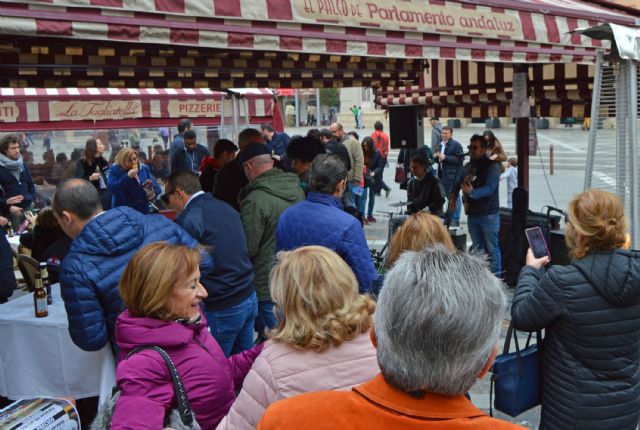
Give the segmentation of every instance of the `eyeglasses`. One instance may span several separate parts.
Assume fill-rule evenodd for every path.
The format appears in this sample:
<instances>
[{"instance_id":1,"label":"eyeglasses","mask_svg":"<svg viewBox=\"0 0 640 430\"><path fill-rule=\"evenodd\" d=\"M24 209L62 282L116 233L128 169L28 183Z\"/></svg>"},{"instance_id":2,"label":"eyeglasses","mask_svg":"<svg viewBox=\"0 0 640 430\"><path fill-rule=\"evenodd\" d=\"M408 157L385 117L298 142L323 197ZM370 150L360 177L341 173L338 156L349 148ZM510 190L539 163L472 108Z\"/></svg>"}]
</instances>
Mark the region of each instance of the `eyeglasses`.
<instances>
[{"instance_id":1,"label":"eyeglasses","mask_svg":"<svg viewBox=\"0 0 640 430\"><path fill-rule=\"evenodd\" d=\"M175 193L176 191L176 189L174 189L170 191L166 191L162 196L161 199L164 204L167 205L169 204L169 196Z\"/></svg>"}]
</instances>

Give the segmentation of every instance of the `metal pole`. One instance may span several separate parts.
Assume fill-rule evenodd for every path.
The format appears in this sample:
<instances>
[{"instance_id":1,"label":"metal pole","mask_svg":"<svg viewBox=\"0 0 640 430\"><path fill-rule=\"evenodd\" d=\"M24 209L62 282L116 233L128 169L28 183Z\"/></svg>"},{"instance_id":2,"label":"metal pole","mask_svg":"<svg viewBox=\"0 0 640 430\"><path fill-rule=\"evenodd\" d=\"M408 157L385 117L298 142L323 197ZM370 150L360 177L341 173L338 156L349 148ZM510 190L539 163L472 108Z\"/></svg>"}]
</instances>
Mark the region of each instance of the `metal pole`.
<instances>
[{"instance_id":1,"label":"metal pole","mask_svg":"<svg viewBox=\"0 0 640 430\"><path fill-rule=\"evenodd\" d=\"M638 188L639 172L638 147L637 149L638 141L637 82L637 63L633 60L627 60L629 73L628 74L630 93L629 102L629 119L630 123L629 132L630 155L631 169L629 181L630 195L630 206L631 232L632 248L637 249L640 242L639 234L640 230L639 222L640 220Z\"/></svg>"},{"instance_id":2,"label":"metal pole","mask_svg":"<svg viewBox=\"0 0 640 430\"><path fill-rule=\"evenodd\" d=\"M317 128L319 124L319 120L321 117L321 111L320 94L320 90L318 87L316 90L316 112L315 121L315 125Z\"/></svg>"},{"instance_id":3,"label":"metal pole","mask_svg":"<svg viewBox=\"0 0 640 430\"><path fill-rule=\"evenodd\" d=\"M295 127L300 127L299 114L300 111L299 106L299 97L298 88L294 89L294 94L295 114Z\"/></svg>"},{"instance_id":4,"label":"metal pole","mask_svg":"<svg viewBox=\"0 0 640 430\"><path fill-rule=\"evenodd\" d=\"M237 98L235 94L232 94L232 107L233 113L232 111L233 116L232 121L233 119L233 141L237 141L238 133L239 135L238 126L238 111Z\"/></svg>"},{"instance_id":5,"label":"metal pole","mask_svg":"<svg viewBox=\"0 0 640 430\"><path fill-rule=\"evenodd\" d=\"M596 58L595 71L590 118L591 117L588 141L588 146L584 185L583 190L587 190L591 188L594 163L594 158L596 138L597 132L598 118L602 88L603 51L599 51Z\"/></svg>"},{"instance_id":6,"label":"metal pole","mask_svg":"<svg viewBox=\"0 0 640 430\"><path fill-rule=\"evenodd\" d=\"M221 115L219 133L219 137L222 138L226 138L226 135L224 130L225 116L225 103L226 95L222 93L221 98Z\"/></svg>"},{"instance_id":7,"label":"metal pole","mask_svg":"<svg viewBox=\"0 0 640 430\"><path fill-rule=\"evenodd\" d=\"M618 71L615 82L616 86L616 160L616 193L621 199L626 207L626 196L625 189L627 173L627 161L628 154L626 145L628 141L627 134L629 131L628 125L629 105L629 97L626 91L630 90L626 87L628 83L628 69L626 64L623 60L618 65Z\"/></svg>"},{"instance_id":8,"label":"metal pole","mask_svg":"<svg viewBox=\"0 0 640 430\"><path fill-rule=\"evenodd\" d=\"M549 167L550 175L554 175L554 147L552 143L549 148Z\"/></svg>"}]
</instances>

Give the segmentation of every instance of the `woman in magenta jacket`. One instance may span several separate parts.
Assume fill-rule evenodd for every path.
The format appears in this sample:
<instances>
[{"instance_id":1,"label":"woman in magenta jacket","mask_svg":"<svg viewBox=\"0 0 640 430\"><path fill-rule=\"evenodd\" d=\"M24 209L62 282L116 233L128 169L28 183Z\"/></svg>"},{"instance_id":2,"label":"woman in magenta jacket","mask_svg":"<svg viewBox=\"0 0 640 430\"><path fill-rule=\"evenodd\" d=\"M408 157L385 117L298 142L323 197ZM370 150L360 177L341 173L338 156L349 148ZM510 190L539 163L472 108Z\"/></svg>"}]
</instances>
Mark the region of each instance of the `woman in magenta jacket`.
<instances>
[{"instance_id":1,"label":"woman in magenta jacket","mask_svg":"<svg viewBox=\"0 0 640 430\"><path fill-rule=\"evenodd\" d=\"M208 295L199 281L199 252L184 246L158 242L146 246L136 253L125 270L120 281L120 293L127 309L119 316L116 327L116 341L120 350L120 361L116 370L117 383L121 391L115 407L111 429L160 429L164 427L164 419L175 403L174 389L167 365L158 352L146 349L125 358L131 350L139 346L158 346L165 350L174 363L182 380L195 417L202 429L213 429L229 410L244 379L255 359L262 349L262 345L227 358L208 330L208 326L200 308L200 302Z\"/></svg>"}]
</instances>

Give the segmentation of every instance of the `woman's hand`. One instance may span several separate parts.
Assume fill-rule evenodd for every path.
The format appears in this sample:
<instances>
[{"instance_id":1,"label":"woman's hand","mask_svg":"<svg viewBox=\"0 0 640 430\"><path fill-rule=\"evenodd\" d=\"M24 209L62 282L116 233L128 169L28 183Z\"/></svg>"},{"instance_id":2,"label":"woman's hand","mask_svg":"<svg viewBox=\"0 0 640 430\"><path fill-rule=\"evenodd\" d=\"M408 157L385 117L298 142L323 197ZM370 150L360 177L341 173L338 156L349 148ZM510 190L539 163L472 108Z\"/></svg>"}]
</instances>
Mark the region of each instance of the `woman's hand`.
<instances>
[{"instance_id":1,"label":"woman's hand","mask_svg":"<svg viewBox=\"0 0 640 430\"><path fill-rule=\"evenodd\" d=\"M535 258L535 257L531 248L529 248L527 253L526 260L526 265L531 266L537 269L539 269L546 265L550 262L550 260L549 256L545 256L540 258Z\"/></svg>"},{"instance_id":2,"label":"woman's hand","mask_svg":"<svg viewBox=\"0 0 640 430\"><path fill-rule=\"evenodd\" d=\"M127 174L128 176L133 179L137 177L137 171L136 169L132 169L127 172Z\"/></svg>"},{"instance_id":3,"label":"woman's hand","mask_svg":"<svg viewBox=\"0 0 640 430\"><path fill-rule=\"evenodd\" d=\"M18 215L22 213L22 208L15 206L10 206L9 211L12 216Z\"/></svg>"},{"instance_id":4,"label":"woman's hand","mask_svg":"<svg viewBox=\"0 0 640 430\"><path fill-rule=\"evenodd\" d=\"M0 216L0 226L2 227L6 226L9 222L9 220L7 218Z\"/></svg>"},{"instance_id":5,"label":"woman's hand","mask_svg":"<svg viewBox=\"0 0 640 430\"><path fill-rule=\"evenodd\" d=\"M6 202L9 205L13 205L21 203L23 201L24 197L23 195L18 195L7 199Z\"/></svg>"},{"instance_id":6,"label":"woman's hand","mask_svg":"<svg viewBox=\"0 0 640 430\"><path fill-rule=\"evenodd\" d=\"M29 222L31 226L35 226L36 220L36 215L32 213L34 212L28 211L25 212L25 217Z\"/></svg>"},{"instance_id":7,"label":"woman's hand","mask_svg":"<svg viewBox=\"0 0 640 430\"><path fill-rule=\"evenodd\" d=\"M489 159L493 161L495 161L497 158L497 154L494 154L490 156Z\"/></svg>"},{"instance_id":8,"label":"woman's hand","mask_svg":"<svg viewBox=\"0 0 640 430\"><path fill-rule=\"evenodd\" d=\"M89 176L90 181L95 181L99 179L101 175L101 173L96 172L92 174Z\"/></svg>"}]
</instances>

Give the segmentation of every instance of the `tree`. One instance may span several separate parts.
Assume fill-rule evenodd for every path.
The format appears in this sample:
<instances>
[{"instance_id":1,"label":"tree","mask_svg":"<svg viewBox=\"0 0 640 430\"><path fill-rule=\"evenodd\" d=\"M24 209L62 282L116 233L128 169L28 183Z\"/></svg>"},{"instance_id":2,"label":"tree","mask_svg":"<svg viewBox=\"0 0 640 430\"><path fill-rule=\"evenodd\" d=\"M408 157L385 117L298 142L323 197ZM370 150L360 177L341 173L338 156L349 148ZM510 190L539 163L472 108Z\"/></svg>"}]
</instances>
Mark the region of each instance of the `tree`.
<instances>
[{"instance_id":1,"label":"tree","mask_svg":"<svg viewBox=\"0 0 640 430\"><path fill-rule=\"evenodd\" d=\"M340 89L334 88L324 88L320 90L320 100L321 106L325 106L329 108L331 107L340 106Z\"/></svg>"}]
</instances>

